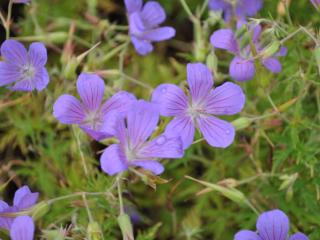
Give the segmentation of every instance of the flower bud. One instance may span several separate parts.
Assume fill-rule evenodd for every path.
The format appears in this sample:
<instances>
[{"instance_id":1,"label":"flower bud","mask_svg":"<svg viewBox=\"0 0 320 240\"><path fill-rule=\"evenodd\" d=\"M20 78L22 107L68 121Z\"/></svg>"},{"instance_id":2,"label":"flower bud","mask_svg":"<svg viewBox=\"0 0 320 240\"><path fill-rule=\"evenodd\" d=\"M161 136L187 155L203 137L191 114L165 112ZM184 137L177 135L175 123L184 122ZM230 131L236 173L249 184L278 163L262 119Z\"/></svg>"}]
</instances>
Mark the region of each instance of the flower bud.
<instances>
[{"instance_id":1,"label":"flower bud","mask_svg":"<svg viewBox=\"0 0 320 240\"><path fill-rule=\"evenodd\" d=\"M209 69L213 70L214 73L216 73L218 68L218 60L214 52L213 51L207 56L206 63Z\"/></svg>"},{"instance_id":2,"label":"flower bud","mask_svg":"<svg viewBox=\"0 0 320 240\"><path fill-rule=\"evenodd\" d=\"M279 51L281 47L281 43L279 41L275 41L273 42L266 47L264 49L261 54L263 58L268 58L274 55Z\"/></svg>"},{"instance_id":3,"label":"flower bud","mask_svg":"<svg viewBox=\"0 0 320 240\"><path fill-rule=\"evenodd\" d=\"M50 205L45 201L41 201L43 202L40 202L33 207L31 211L31 215L34 220L36 220L44 216L50 209Z\"/></svg>"},{"instance_id":4,"label":"flower bud","mask_svg":"<svg viewBox=\"0 0 320 240\"><path fill-rule=\"evenodd\" d=\"M130 219L130 217L126 214L121 214L118 218L118 223L121 230L123 236L123 240L134 240L133 230L132 225Z\"/></svg>"},{"instance_id":5,"label":"flower bud","mask_svg":"<svg viewBox=\"0 0 320 240\"><path fill-rule=\"evenodd\" d=\"M234 126L236 130L240 130L248 127L251 125L252 121L251 119L245 117L241 117L237 119L232 122L233 127Z\"/></svg>"},{"instance_id":6,"label":"flower bud","mask_svg":"<svg viewBox=\"0 0 320 240\"><path fill-rule=\"evenodd\" d=\"M100 226L99 225L97 222L90 222L87 228L88 239L91 240L99 240L103 239L103 237Z\"/></svg>"}]
</instances>

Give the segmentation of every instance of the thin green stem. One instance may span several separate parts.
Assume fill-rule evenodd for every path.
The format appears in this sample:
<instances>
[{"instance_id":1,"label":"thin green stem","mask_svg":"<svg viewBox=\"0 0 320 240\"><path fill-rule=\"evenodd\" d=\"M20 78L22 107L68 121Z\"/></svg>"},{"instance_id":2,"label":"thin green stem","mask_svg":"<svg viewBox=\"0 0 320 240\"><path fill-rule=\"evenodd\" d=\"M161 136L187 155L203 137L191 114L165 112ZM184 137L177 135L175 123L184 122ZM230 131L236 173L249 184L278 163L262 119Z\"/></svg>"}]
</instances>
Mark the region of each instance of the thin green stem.
<instances>
[{"instance_id":1,"label":"thin green stem","mask_svg":"<svg viewBox=\"0 0 320 240\"><path fill-rule=\"evenodd\" d=\"M86 209L88 216L90 222L94 222L90 209L87 201L86 196L85 194L82 194L83 201L86 208Z\"/></svg>"},{"instance_id":2,"label":"thin green stem","mask_svg":"<svg viewBox=\"0 0 320 240\"><path fill-rule=\"evenodd\" d=\"M119 175L117 179L118 196L119 200L120 211L120 215L124 214L124 208L122 195L121 182L121 175Z\"/></svg>"},{"instance_id":3,"label":"thin green stem","mask_svg":"<svg viewBox=\"0 0 320 240\"><path fill-rule=\"evenodd\" d=\"M9 3L8 8L8 12L6 24L5 28L6 32L6 39L9 39L10 37L10 30L12 10L13 4L13 0L10 0Z\"/></svg>"},{"instance_id":4,"label":"thin green stem","mask_svg":"<svg viewBox=\"0 0 320 240\"><path fill-rule=\"evenodd\" d=\"M180 0L180 2L182 6L192 21L195 21L196 19L196 18L191 11L189 7L185 1L186 0Z\"/></svg>"},{"instance_id":5,"label":"thin green stem","mask_svg":"<svg viewBox=\"0 0 320 240\"><path fill-rule=\"evenodd\" d=\"M72 198L78 197L82 197L83 195L90 196L99 196L107 194L107 192L78 192L70 194L63 196L62 196L48 200L48 204L50 205L55 203L59 201L61 201Z\"/></svg>"}]
</instances>

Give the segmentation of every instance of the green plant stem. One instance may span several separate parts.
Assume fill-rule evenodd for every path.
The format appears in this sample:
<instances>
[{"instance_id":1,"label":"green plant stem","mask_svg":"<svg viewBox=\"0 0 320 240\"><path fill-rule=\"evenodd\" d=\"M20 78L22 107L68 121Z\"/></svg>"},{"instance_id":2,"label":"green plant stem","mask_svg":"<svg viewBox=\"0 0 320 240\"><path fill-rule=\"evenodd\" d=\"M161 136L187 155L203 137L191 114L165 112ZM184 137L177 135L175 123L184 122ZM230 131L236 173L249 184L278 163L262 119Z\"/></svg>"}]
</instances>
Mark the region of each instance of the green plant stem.
<instances>
[{"instance_id":1,"label":"green plant stem","mask_svg":"<svg viewBox=\"0 0 320 240\"><path fill-rule=\"evenodd\" d=\"M120 215L124 214L124 208L122 195L121 182L121 175L119 175L117 179L118 196L119 200L120 211Z\"/></svg>"},{"instance_id":2,"label":"green plant stem","mask_svg":"<svg viewBox=\"0 0 320 240\"><path fill-rule=\"evenodd\" d=\"M83 195L88 196L98 196L105 195L108 193L106 192L77 192L75 193L70 194L63 196L62 196L48 200L48 204L50 205L55 203L59 201L61 201L72 198L78 197L82 197Z\"/></svg>"},{"instance_id":3,"label":"green plant stem","mask_svg":"<svg viewBox=\"0 0 320 240\"><path fill-rule=\"evenodd\" d=\"M10 26L12 11L13 4L13 0L10 0L9 3L8 8L8 12L6 24L5 28L6 32L6 39L9 39L10 35Z\"/></svg>"}]
</instances>

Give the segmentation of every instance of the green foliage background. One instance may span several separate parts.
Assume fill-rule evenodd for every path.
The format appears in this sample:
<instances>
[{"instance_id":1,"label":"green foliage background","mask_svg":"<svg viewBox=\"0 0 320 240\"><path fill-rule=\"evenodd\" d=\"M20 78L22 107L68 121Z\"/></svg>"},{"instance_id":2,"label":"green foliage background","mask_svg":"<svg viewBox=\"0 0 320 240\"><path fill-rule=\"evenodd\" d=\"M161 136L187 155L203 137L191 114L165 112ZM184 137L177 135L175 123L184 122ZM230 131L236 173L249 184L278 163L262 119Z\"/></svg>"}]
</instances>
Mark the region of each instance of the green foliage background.
<instances>
[{"instance_id":1,"label":"green foliage background","mask_svg":"<svg viewBox=\"0 0 320 240\"><path fill-rule=\"evenodd\" d=\"M156 51L145 58L136 54L132 46L127 44L126 16L122 1L100 0L33 0L30 6L15 5L15 21L12 35L28 44L32 41L44 41L49 49L49 59L48 68L51 79L48 89L40 93L13 93L4 88L0 88L0 176L2 197L9 202L17 187L27 183L33 190L40 192L41 200L47 200L78 192L109 192L104 195L88 195L86 199L93 219L101 228L105 239L122 239L117 222L118 209L117 192L112 188L115 178L106 175L99 170L99 155L109 142L97 143L92 141L76 127L70 127L57 123L52 114L52 105L59 95L65 93L76 94L75 84L77 76L81 71L101 72L107 85L106 95L110 96L119 89L133 92L140 98L149 99L152 88L161 83L182 83L186 78L185 63L196 60L193 54L193 26L178 0L161 0L168 13L167 24L172 25L177 29L177 37L172 41L156 44ZM311 240L320 240L320 147L320 85L318 68L313 53L315 44L307 34L301 32L286 42L288 56L282 58L283 70L280 74L274 75L260 68L254 80L241 84L247 96L246 107L241 114L228 120L233 120L240 117L255 118L248 126L238 131L236 139L232 146L226 149L214 149L204 142L195 144L187 151L184 158L165 162L166 170L161 178L169 180L154 190L133 173L125 173L124 190L125 205L140 214L141 221L133 226L139 240L164 239L211 239L220 240L233 239L234 234L241 229L255 229L256 214L240 200L227 198L216 191L196 195L204 186L188 179L186 175L225 187L236 186L259 212L279 208L286 212L290 218L292 232L299 230L309 235ZM90 221L84 200L78 196L55 202L47 213L37 220L37 236L46 239L84 239L88 237L87 228ZM316 36L320 21L320 15L307 0L292 1L287 15L280 15L277 10L278 0L266 0L264 9L257 18L264 18L278 22L285 31L278 36L283 39L302 25ZM227 67L232 56L222 51L215 51L219 60L215 84L219 85L229 79ZM206 25L202 36L206 42L214 30L224 26L221 21L216 21L206 12L201 19ZM76 67L74 57L86 51L98 42L102 42ZM193 13L201 7L203 1L189 0L188 4ZM54 238L63 228L67 233L67 237ZM71 42L72 50L64 48L67 41ZM75 28L74 34L68 34L73 23ZM202 46L208 54L209 45ZM266 114L271 116L258 119Z\"/></svg>"}]
</instances>

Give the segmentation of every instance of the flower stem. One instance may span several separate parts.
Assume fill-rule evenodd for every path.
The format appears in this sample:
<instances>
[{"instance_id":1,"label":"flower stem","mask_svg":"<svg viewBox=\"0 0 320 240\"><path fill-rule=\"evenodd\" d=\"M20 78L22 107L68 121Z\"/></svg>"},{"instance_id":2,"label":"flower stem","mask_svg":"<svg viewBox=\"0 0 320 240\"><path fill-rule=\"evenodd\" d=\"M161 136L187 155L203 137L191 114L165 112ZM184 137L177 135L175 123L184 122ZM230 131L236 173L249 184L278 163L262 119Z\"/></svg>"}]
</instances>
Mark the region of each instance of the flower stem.
<instances>
[{"instance_id":1,"label":"flower stem","mask_svg":"<svg viewBox=\"0 0 320 240\"><path fill-rule=\"evenodd\" d=\"M6 34L6 39L9 39L10 35L10 30L12 10L13 4L13 0L10 0L9 2L8 9L8 13L6 22L5 26Z\"/></svg>"},{"instance_id":2,"label":"flower stem","mask_svg":"<svg viewBox=\"0 0 320 240\"><path fill-rule=\"evenodd\" d=\"M117 179L118 196L119 200L120 211L120 215L124 214L124 208L122 196L121 181L121 175L119 175Z\"/></svg>"}]
</instances>

